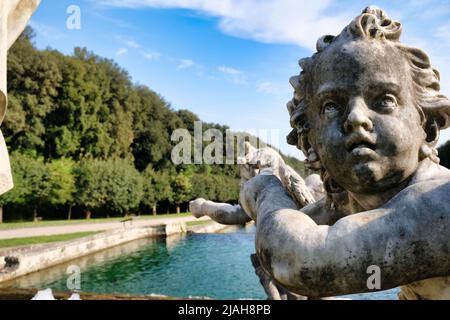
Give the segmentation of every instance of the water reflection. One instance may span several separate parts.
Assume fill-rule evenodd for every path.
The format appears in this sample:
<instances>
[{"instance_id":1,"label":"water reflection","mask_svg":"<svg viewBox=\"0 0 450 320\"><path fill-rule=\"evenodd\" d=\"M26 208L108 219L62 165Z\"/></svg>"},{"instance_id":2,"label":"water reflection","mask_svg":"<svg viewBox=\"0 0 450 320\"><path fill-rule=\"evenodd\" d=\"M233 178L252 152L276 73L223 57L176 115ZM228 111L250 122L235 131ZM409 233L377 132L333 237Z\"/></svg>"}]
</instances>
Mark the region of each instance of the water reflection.
<instances>
[{"instance_id":1,"label":"water reflection","mask_svg":"<svg viewBox=\"0 0 450 320\"><path fill-rule=\"evenodd\" d=\"M101 265L128 255L132 252L136 252L147 246L151 246L157 243L162 243L167 240L163 238L149 238L136 241L128 242L128 243L105 250L99 252L91 255L86 256L52 267L46 269L42 271L33 273L6 283L2 284L2 286L12 286L24 288L40 288L44 284L50 284L67 277L66 272L69 265L78 265L82 271L85 271L92 267L101 266Z\"/></svg>"},{"instance_id":2,"label":"water reflection","mask_svg":"<svg viewBox=\"0 0 450 320\"><path fill-rule=\"evenodd\" d=\"M12 281L3 285L27 288L50 288L67 291L66 284L67 277L66 272L68 265L77 264L81 270L81 290L87 292L143 294L161 294L180 297L197 296L206 296L219 299L253 298L264 299L265 295L253 271L249 257L254 250L254 229L242 228L237 231L213 234L176 235L166 238L155 238L138 240L32 274Z\"/></svg>"}]
</instances>

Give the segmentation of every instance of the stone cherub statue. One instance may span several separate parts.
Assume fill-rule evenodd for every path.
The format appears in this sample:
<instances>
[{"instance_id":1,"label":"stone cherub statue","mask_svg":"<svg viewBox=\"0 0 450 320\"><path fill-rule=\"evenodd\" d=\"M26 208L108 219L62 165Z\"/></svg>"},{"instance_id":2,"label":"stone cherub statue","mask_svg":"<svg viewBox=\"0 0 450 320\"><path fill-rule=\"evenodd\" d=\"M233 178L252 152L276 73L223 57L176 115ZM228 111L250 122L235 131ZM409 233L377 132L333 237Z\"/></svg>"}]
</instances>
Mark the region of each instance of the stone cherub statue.
<instances>
[{"instance_id":1,"label":"stone cherub statue","mask_svg":"<svg viewBox=\"0 0 450 320\"><path fill-rule=\"evenodd\" d=\"M0 3L0 125L5 115L7 104L7 51L12 45L22 32L26 26L28 21L40 2L40 0L1 0ZM0 130L0 195L13 188L13 184L8 154L3 136Z\"/></svg>"},{"instance_id":2,"label":"stone cherub statue","mask_svg":"<svg viewBox=\"0 0 450 320\"><path fill-rule=\"evenodd\" d=\"M239 162L241 181L241 187L250 179L263 172L267 171L274 175L278 178L294 200L299 208L312 203L324 197L325 193L322 182L319 175L315 174L310 175L304 180L298 173L285 163L283 159L279 153L270 147L255 148L248 142L244 142L245 149L244 156ZM251 221L250 214L245 212L240 205L232 205L225 203L219 203L199 198L189 202L190 212L196 217L208 216L217 222L227 225L244 224ZM307 298L300 295L293 294L274 281L274 280L261 266L257 257L254 253L251 257L251 261L263 287L269 299L274 300L296 300Z\"/></svg>"},{"instance_id":3,"label":"stone cherub statue","mask_svg":"<svg viewBox=\"0 0 450 320\"><path fill-rule=\"evenodd\" d=\"M256 249L260 264L280 284L293 292L310 297L322 297L371 291L367 285L369 266L377 265L381 272L381 290L401 286L400 299L450 299L450 170L440 166L435 147L441 130L450 125L450 100L440 93L439 74L431 65L429 58L423 51L400 43L401 24L390 19L384 11L375 7L368 7L336 36L324 36L317 41L317 52L311 57L300 60L302 72L290 81L295 90L294 97L288 104L293 130L288 137L288 142L296 145L306 154L309 167L320 170L327 196L323 199L299 209L297 203L289 196L279 179L272 175L262 174L250 179L241 189L240 202L244 210L257 222Z\"/></svg>"},{"instance_id":4,"label":"stone cherub statue","mask_svg":"<svg viewBox=\"0 0 450 320\"><path fill-rule=\"evenodd\" d=\"M293 169L285 163L283 159L279 153L270 147L255 148L248 142L244 142L245 150L243 159L240 159L239 164L241 183L241 187L250 179L267 170L278 178L296 203L299 208L312 203L321 198L325 195L322 182L319 175L315 174L308 176L305 180ZM232 205L225 203L218 203L201 198L197 198L189 203L190 212L196 217L208 216L217 222L227 225L243 225L252 220L249 213L245 212L240 205Z\"/></svg>"}]
</instances>

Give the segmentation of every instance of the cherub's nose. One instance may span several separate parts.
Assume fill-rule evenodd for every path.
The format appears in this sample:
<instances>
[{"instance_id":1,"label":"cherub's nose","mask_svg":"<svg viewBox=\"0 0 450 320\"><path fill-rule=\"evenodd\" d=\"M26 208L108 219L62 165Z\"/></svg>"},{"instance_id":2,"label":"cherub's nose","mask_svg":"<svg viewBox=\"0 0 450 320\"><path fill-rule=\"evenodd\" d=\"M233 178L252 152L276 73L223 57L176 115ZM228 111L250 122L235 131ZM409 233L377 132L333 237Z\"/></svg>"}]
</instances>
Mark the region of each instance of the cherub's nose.
<instances>
[{"instance_id":1,"label":"cherub's nose","mask_svg":"<svg viewBox=\"0 0 450 320\"><path fill-rule=\"evenodd\" d=\"M347 118L343 125L344 133L350 133L356 131L362 128L366 131L372 132L373 128L373 124L369 116L370 109L367 106L363 98L358 97L353 99L349 102L349 106Z\"/></svg>"}]
</instances>

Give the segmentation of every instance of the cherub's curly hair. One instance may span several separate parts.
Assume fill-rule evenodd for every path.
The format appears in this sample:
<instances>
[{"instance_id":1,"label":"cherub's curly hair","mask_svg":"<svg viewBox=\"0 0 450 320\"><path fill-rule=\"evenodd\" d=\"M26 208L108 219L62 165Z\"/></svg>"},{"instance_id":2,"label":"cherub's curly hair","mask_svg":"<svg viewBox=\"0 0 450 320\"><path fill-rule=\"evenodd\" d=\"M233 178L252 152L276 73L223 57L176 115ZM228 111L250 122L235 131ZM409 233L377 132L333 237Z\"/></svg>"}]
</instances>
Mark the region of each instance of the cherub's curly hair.
<instances>
[{"instance_id":1,"label":"cherub's curly hair","mask_svg":"<svg viewBox=\"0 0 450 320\"><path fill-rule=\"evenodd\" d=\"M321 170L327 192L331 192L332 182L326 171L322 166L319 158L309 141L308 136L310 128L307 116L307 111L309 107L309 94L311 71L320 54L326 50L329 45L338 41L351 41L361 39L375 39L381 41L390 41L399 51L403 53L409 64L415 92L416 105L422 120L422 125L427 135L427 143L429 147L425 155L438 163L437 152L435 147L439 136L439 130L447 128L450 124L450 100L445 96L439 93L440 87L440 79L439 72L431 67L430 59L422 50L403 45L399 41L402 29L401 24L390 19L382 9L370 6L363 10L362 14L358 16L337 36L325 35L318 40L316 46L317 51L313 56L301 59L299 63L302 70L299 76L291 77L290 82L295 90L293 99L287 103L292 130L287 138L288 143L302 150L306 157L305 165L312 169Z\"/></svg>"}]
</instances>

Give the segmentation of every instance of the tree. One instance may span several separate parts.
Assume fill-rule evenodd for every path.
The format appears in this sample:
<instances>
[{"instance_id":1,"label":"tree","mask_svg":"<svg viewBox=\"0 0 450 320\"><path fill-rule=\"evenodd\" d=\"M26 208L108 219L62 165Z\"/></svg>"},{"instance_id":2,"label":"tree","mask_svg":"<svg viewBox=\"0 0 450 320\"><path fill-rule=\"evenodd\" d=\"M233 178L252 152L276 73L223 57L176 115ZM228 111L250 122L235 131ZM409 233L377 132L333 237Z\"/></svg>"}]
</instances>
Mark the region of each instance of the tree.
<instances>
[{"instance_id":1,"label":"tree","mask_svg":"<svg viewBox=\"0 0 450 320\"><path fill-rule=\"evenodd\" d=\"M51 180L48 165L44 163L43 158L35 158L31 156L16 153L12 159L14 162L13 166L15 180L18 185L14 186L17 190L12 193L11 196L17 192L16 196L16 202L18 196L20 202L22 201L33 209L33 221L37 220L39 207L44 203L48 201L51 193Z\"/></svg>"},{"instance_id":2,"label":"tree","mask_svg":"<svg viewBox=\"0 0 450 320\"><path fill-rule=\"evenodd\" d=\"M213 176L202 174L196 174L191 176L191 181L192 189L191 198L193 199L198 198L202 198L210 200L216 199L216 187L215 182Z\"/></svg>"},{"instance_id":3,"label":"tree","mask_svg":"<svg viewBox=\"0 0 450 320\"><path fill-rule=\"evenodd\" d=\"M151 166L148 166L142 174L143 189L143 193L142 197L141 202L143 206L152 208L152 214L156 216L156 203L157 205L156 196L157 198L156 189L156 183L155 179L156 173Z\"/></svg>"},{"instance_id":4,"label":"tree","mask_svg":"<svg viewBox=\"0 0 450 320\"><path fill-rule=\"evenodd\" d=\"M14 186L11 190L0 196L0 223L4 222L3 221L3 206L10 204L24 204L26 201L26 191L27 193L26 185L24 182L26 172L25 161L22 160L23 158L21 154L16 153L12 153L10 156L13 178Z\"/></svg>"},{"instance_id":5,"label":"tree","mask_svg":"<svg viewBox=\"0 0 450 320\"><path fill-rule=\"evenodd\" d=\"M74 171L75 163L70 159L63 158L61 159L54 160L48 165L50 176L50 189L49 200L50 204L55 205L69 205L68 216L68 220L72 219L71 218L71 213L72 207L74 203L74 195L76 190L75 185L75 179L73 171Z\"/></svg>"},{"instance_id":6,"label":"tree","mask_svg":"<svg viewBox=\"0 0 450 320\"><path fill-rule=\"evenodd\" d=\"M129 161L122 159L96 160L90 159L86 159L80 162L76 170L76 182L77 190L76 203L81 206L85 206L86 219L90 218L92 209L104 208L119 212L126 215L130 210L138 208L140 202L142 197L142 179L138 172Z\"/></svg>"},{"instance_id":7,"label":"tree","mask_svg":"<svg viewBox=\"0 0 450 320\"><path fill-rule=\"evenodd\" d=\"M75 197L75 203L85 208L85 215L86 219L90 219L92 210L100 207L104 204L106 197L102 183L104 165L102 161L87 158L79 161L74 171L75 175L75 184L77 191Z\"/></svg>"},{"instance_id":8,"label":"tree","mask_svg":"<svg viewBox=\"0 0 450 320\"><path fill-rule=\"evenodd\" d=\"M171 202L173 197L173 190L172 192L170 177L168 173L162 171L158 172L154 170L151 166L148 166L142 175L143 177L143 190L142 203L144 206L152 208L152 214L157 216L157 207L160 202L165 200Z\"/></svg>"},{"instance_id":9,"label":"tree","mask_svg":"<svg viewBox=\"0 0 450 320\"><path fill-rule=\"evenodd\" d=\"M173 201L176 206L176 211L179 215L180 211L180 205L190 200L191 198L191 192L192 186L190 182L189 177L183 174L184 173L180 173L172 177L171 185L173 192Z\"/></svg>"},{"instance_id":10,"label":"tree","mask_svg":"<svg viewBox=\"0 0 450 320\"><path fill-rule=\"evenodd\" d=\"M172 189L170 176L169 172L165 171L156 172L154 177L155 197L155 203L153 209L153 214L155 215L157 214L156 210L158 203L163 201L172 202L174 196L174 192Z\"/></svg>"},{"instance_id":11,"label":"tree","mask_svg":"<svg viewBox=\"0 0 450 320\"><path fill-rule=\"evenodd\" d=\"M12 102L11 108L12 114L10 123L7 118L3 126L8 145L14 150L35 150L39 153L44 151L45 145L45 118L57 104L58 90L62 79L57 57L60 54L49 50L39 51L32 45L31 40L32 33L29 28L10 49L8 57L8 88L9 96ZM10 143L12 139L15 143Z\"/></svg>"},{"instance_id":12,"label":"tree","mask_svg":"<svg viewBox=\"0 0 450 320\"><path fill-rule=\"evenodd\" d=\"M129 161L122 159L111 159L103 162L104 168L102 180L105 196L106 196L104 205L112 210L117 211L124 215L128 214L130 210L138 208L139 204L141 201L143 192L142 179L139 173Z\"/></svg>"}]
</instances>

